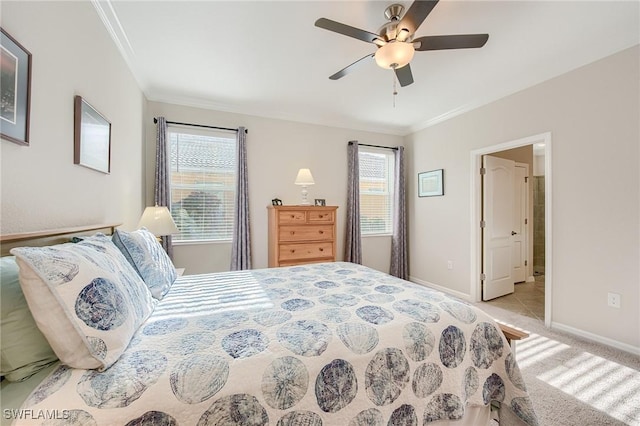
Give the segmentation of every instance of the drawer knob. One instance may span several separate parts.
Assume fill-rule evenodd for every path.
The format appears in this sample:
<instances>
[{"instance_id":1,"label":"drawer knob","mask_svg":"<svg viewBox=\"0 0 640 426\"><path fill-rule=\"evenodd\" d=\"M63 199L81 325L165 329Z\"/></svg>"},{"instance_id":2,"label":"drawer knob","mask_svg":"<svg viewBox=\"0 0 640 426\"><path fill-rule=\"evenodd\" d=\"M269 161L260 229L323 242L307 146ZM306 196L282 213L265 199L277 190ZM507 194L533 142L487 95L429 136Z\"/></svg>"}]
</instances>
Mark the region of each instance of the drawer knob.
<instances>
[{"instance_id":1,"label":"drawer knob","mask_svg":"<svg viewBox=\"0 0 640 426\"><path fill-rule=\"evenodd\" d=\"M319 234L323 234L325 232L323 230L319 230Z\"/></svg>"},{"instance_id":2,"label":"drawer knob","mask_svg":"<svg viewBox=\"0 0 640 426\"><path fill-rule=\"evenodd\" d=\"M295 253L295 250L293 249L290 250L291 253Z\"/></svg>"},{"instance_id":3,"label":"drawer knob","mask_svg":"<svg viewBox=\"0 0 640 426\"><path fill-rule=\"evenodd\" d=\"M290 235L294 235L295 233L295 231L290 231Z\"/></svg>"},{"instance_id":4,"label":"drawer knob","mask_svg":"<svg viewBox=\"0 0 640 426\"><path fill-rule=\"evenodd\" d=\"M295 217L295 215L291 215L291 218L294 219Z\"/></svg>"},{"instance_id":5,"label":"drawer knob","mask_svg":"<svg viewBox=\"0 0 640 426\"><path fill-rule=\"evenodd\" d=\"M323 250L323 248L319 248L319 251L322 252Z\"/></svg>"},{"instance_id":6,"label":"drawer knob","mask_svg":"<svg viewBox=\"0 0 640 426\"><path fill-rule=\"evenodd\" d=\"M325 216L321 214L320 213L319 218L323 218Z\"/></svg>"}]
</instances>

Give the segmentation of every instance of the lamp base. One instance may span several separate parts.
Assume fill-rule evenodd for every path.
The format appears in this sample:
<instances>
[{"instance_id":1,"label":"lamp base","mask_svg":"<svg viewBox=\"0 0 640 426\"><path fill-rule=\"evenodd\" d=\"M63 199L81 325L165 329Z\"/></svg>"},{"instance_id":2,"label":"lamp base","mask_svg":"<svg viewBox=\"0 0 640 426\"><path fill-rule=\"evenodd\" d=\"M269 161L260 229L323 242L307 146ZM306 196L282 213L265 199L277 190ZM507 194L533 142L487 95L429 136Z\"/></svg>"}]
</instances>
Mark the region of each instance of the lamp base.
<instances>
[{"instance_id":1,"label":"lamp base","mask_svg":"<svg viewBox=\"0 0 640 426\"><path fill-rule=\"evenodd\" d=\"M308 200L308 193L307 186L302 186L302 200L301 205L310 205L310 203Z\"/></svg>"}]
</instances>

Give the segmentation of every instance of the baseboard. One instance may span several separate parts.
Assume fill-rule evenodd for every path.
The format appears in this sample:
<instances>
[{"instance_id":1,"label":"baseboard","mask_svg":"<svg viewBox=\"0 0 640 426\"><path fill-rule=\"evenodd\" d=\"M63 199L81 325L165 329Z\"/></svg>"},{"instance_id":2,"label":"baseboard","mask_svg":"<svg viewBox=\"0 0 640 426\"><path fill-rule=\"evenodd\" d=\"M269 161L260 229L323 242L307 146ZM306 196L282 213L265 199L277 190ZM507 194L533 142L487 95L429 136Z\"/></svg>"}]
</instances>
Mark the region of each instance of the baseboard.
<instances>
[{"instance_id":1,"label":"baseboard","mask_svg":"<svg viewBox=\"0 0 640 426\"><path fill-rule=\"evenodd\" d=\"M415 283L449 294L469 302L472 302L469 294L464 293L460 292L426 281L410 276L409 280Z\"/></svg>"},{"instance_id":2,"label":"baseboard","mask_svg":"<svg viewBox=\"0 0 640 426\"><path fill-rule=\"evenodd\" d=\"M551 329L552 329L564 332L598 343L612 347L635 355L640 355L640 347L633 346L619 341L598 335L579 329L561 323L553 322L552 320Z\"/></svg>"}]
</instances>

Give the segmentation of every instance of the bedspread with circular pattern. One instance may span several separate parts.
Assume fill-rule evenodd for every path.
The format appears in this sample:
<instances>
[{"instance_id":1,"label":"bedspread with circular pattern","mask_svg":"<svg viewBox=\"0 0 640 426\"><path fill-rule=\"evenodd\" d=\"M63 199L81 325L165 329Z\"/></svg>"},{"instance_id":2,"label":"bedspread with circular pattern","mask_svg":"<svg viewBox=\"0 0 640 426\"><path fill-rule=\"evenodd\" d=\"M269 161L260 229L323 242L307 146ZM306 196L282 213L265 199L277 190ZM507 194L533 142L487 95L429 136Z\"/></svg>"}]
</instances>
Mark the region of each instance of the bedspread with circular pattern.
<instances>
[{"instance_id":1,"label":"bedspread with circular pattern","mask_svg":"<svg viewBox=\"0 0 640 426\"><path fill-rule=\"evenodd\" d=\"M38 414L58 413L53 419L35 419L35 424L106 425L261 425L294 426L347 425L351 426L418 425L461 418L469 405L485 405L497 400L529 425L538 423L512 352L497 325L485 313L458 299L359 265L339 262L301 266L180 277L149 318L138 330L124 354L107 371L77 370L61 366L36 389L22 407Z\"/></svg>"}]
</instances>

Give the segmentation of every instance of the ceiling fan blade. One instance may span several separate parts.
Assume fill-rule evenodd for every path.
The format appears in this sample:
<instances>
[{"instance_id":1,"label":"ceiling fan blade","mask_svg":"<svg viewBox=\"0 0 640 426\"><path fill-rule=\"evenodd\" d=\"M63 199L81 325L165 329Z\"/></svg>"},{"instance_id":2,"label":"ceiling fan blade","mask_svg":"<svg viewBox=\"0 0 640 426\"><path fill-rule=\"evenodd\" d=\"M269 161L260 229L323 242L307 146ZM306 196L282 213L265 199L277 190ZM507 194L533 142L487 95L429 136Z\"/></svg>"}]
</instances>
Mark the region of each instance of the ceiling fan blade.
<instances>
[{"instance_id":1,"label":"ceiling fan blade","mask_svg":"<svg viewBox=\"0 0 640 426\"><path fill-rule=\"evenodd\" d=\"M357 67L362 64L367 62L374 57L374 52L358 60L351 64L334 74L329 77L332 80L336 80L341 78L352 71Z\"/></svg>"},{"instance_id":2,"label":"ceiling fan blade","mask_svg":"<svg viewBox=\"0 0 640 426\"><path fill-rule=\"evenodd\" d=\"M422 23L434 8L438 2L438 0L430 0L426 1L422 0L415 0L407 11L397 27L398 31L405 29L407 30L409 36L414 34Z\"/></svg>"},{"instance_id":3,"label":"ceiling fan blade","mask_svg":"<svg viewBox=\"0 0 640 426\"><path fill-rule=\"evenodd\" d=\"M437 50L452 49L475 48L483 47L489 38L489 34L470 34L468 35L455 35L429 36L421 37L413 40L415 50L418 51Z\"/></svg>"},{"instance_id":4,"label":"ceiling fan blade","mask_svg":"<svg viewBox=\"0 0 640 426\"><path fill-rule=\"evenodd\" d=\"M334 32L354 38L367 42L374 43L378 40L384 43L385 41L379 35L344 24L324 18L320 18L315 22L315 26Z\"/></svg>"},{"instance_id":5,"label":"ceiling fan blade","mask_svg":"<svg viewBox=\"0 0 640 426\"><path fill-rule=\"evenodd\" d=\"M397 78L400 83L401 87L407 86L413 83L414 81L409 63L401 68L397 68L394 70Z\"/></svg>"}]
</instances>

